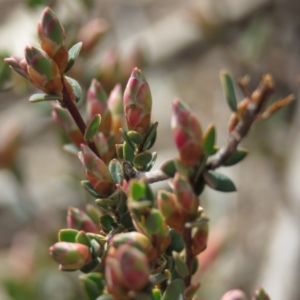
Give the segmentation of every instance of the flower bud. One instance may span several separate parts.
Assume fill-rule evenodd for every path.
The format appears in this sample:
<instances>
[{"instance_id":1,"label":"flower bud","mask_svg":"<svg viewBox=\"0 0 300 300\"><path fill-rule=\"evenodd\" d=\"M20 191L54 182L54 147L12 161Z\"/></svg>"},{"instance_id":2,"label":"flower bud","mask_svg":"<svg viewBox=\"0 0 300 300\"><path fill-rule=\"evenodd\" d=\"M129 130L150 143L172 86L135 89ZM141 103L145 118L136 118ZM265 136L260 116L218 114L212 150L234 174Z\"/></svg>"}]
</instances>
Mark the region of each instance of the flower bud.
<instances>
[{"instance_id":1,"label":"flower bud","mask_svg":"<svg viewBox=\"0 0 300 300\"><path fill-rule=\"evenodd\" d=\"M86 145L82 144L81 147L81 152L79 152L79 157L82 163L86 170L86 176L89 181L93 187L99 194L102 197L106 197L110 195L116 188L108 168L103 161L94 154Z\"/></svg>"},{"instance_id":2,"label":"flower bud","mask_svg":"<svg viewBox=\"0 0 300 300\"><path fill-rule=\"evenodd\" d=\"M59 242L50 247L49 252L50 250L50 256L57 262L65 269L72 270L76 270L81 268L92 261L92 256L89 248L85 245L77 243Z\"/></svg>"},{"instance_id":3,"label":"flower bud","mask_svg":"<svg viewBox=\"0 0 300 300\"><path fill-rule=\"evenodd\" d=\"M144 253L137 249L129 245L121 245L116 249L110 248L108 254L106 261L105 276L106 274L107 285L109 292L114 295L115 289L118 290L118 286L129 291L140 291L148 284L149 280L150 271L148 259Z\"/></svg>"},{"instance_id":4,"label":"flower bud","mask_svg":"<svg viewBox=\"0 0 300 300\"><path fill-rule=\"evenodd\" d=\"M178 208L177 205L177 201L176 196L172 193L163 190L159 190L158 193L157 201L158 207L161 212L163 215L168 226L169 226L174 229L180 233L184 232L183 231L184 225L185 220L184 219L180 213Z\"/></svg>"},{"instance_id":5,"label":"flower bud","mask_svg":"<svg viewBox=\"0 0 300 300\"><path fill-rule=\"evenodd\" d=\"M69 207L68 209L67 216L67 227L70 228L78 230L82 230L86 232L96 233L100 232L98 227L88 215L83 211L77 208L73 207Z\"/></svg>"},{"instance_id":6,"label":"flower bud","mask_svg":"<svg viewBox=\"0 0 300 300\"><path fill-rule=\"evenodd\" d=\"M265 292L263 288L259 288L254 294L254 296L253 300L270 300L270 299L269 295Z\"/></svg>"},{"instance_id":7,"label":"flower bud","mask_svg":"<svg viewBox=\"0 0 300 300\"><path fill-rule=\"evenodd\" d=\"M122 126L123 105L122 98L122 94L121 85L117 84L111 92L108 99L108 105L110 112L111 110L112 118L112 130L116 136L120 137L120 132L119 130Z\"/></svg>"},{"instance_id":8,"label":"flower bud","mask_svg":"<svg viewBox=\"0 0 300 300\"><path fill-rule=\"evenodd\" d=\"M95 79L93 79L87 93L87 109L88 119L90 120L92 119L94 115L99 114L101 115L101 123L99 127L99 131L104 133L105 136L108 136L110 132L111 128L112 118L110 110L108 109L107 100L107 96L105 91L101 84Z\"/></svg>"},{"instance_id":9,"label":"flower bud","mask_svg":"<svg viewBox=\"0 0 300 300\"><path fill-rule=\"evenodd\" d=\"M198 208L200 204L199 202L199 198L195 195L193 189L190 184L187 178L180 174L181 173L176 173L173 181L174 189L177 201L177 206L181 215L182 215L186 222L187 221L192 221L196 219L198 214Z\"/></svg>"},{"instance_id":10,"label":"flower bud","mask_svg":"<svg viewBox=\"0 0 300 300\"><path fill-rule=\"evenodd\" d=\"M148 84L145 78L139 69L134 68L125 90L123 99L125 116L128 130L136 131L142 135L146 133L148 129L150 124L152 104L152 99L150 89Z\"/></svg>"},{"instance_id":11,"label":"flower bud","mask_svg":"<svg viewBox=\"0 0 300 300\"><path fill-rule=\"evenodd\" d=\"M57 64L48 56L46 52L37 48L33 47L25 47L25 55L26 61L28 66L27 69L29 76L30 82L38 88L48 94L61 95L63 86L62 87L61 76Z\"/></svg>"},{"instance_id":12,"label":"flower bud","mask_svg":"<svg viewBox=\"0 0 300 300\"><path fill-rule=\"evenodd\" d=\"M16 72L22 76L27 79L29 79L29 75L27 69L27 63L25 59L22 59L14 56L4 59L4 60L11 68L12 69Z\"/></svg>"},{"instance_id":13,"label":"flower bud","mask_svg":"<svg viewBox=\"0 0 300 300\"><path fill-rule=\"evenodd\" d=\"M110 242L110 246L117 248L124 244L129 245L141 251L147 256L149 260L151 260L155 257L156 253L156 252L151 242L148 237L147 238L144 234L137 232L128 232L126 233L118 234L114 235L114 236Z\"/></svg>"},{"instance_id":14,"label":"flower bud","mask_svg":"<svg viewBox=\"0 0 300 300\"><path fill-rule=\"evenodd\" d=\"M57 124L63 127L65 131L68 135L70 139L76 146L80 147L81 144L84 143L83 137L78 127L77 127L75 122L68 111L57 104L53 104L52 107L53 109L52 113L52 117Z\"/></svg>"},{"instance_id":15,"label":"flower bud","mask_svg":"<svg viewBox=\"0 0 300 300\"><path fill-rule=\"evenodd\" d=\"M192 251L193 255L197 255L205 250L207 246L208 236L208 222L203 222L200 226L193 229L192 234Z\"/></svg>"},{"instance_id":16,"label":"flower bud","mask_svg":"<svg viewBox=\"0 0 300 300\"><path fill-rule=\"evenodd\" d=\"M247 300L247 298L244 292L240 290L237 289L229 291L222 296L221 300Z\"/></svg>"},{"instance_id":17,"label":"flower bud","mask_svg":"<svg viewBox=\"0 0 300 300\"><path fill-rule=\"evenodd\" d=\"M186 105L177 99L175 99L173 103L173 109L171 121L171 125L173 132L173 137L178 150L179 150L180 158L183 163L188 166L192 166L196 165L204 154L203 153L204 151L202 145L202 131L199 123L196 117Z\"/></svg>"},{"instance_id":18,"label":"flower bud","mask_svg":"<svg viewBox=\"0 0 300 300\"><path fill-rule=\"evenodd\" d=\"M106 32L108 28L108 26L107 22L103 19L98 18L89 21L82 27L80 29L78 33L77 40L82 42L82 50L87 52L93 49L96 44Z\"/></svg>"},{"instance_id":19,"label":"flower bud","mask_svg":"<svg viewBox=\"0 0 300 300\"><path fill-rule=\"evenodd\" d=\"M65 38L66 38L64 29L62 25L56 16L48 6L43 12L41 21L38 25L38 34L40 41L41 47L56 63L61 74L63 73L66 68L68 61L68 50L65 44Z\"/></svg>"}]
</instances>

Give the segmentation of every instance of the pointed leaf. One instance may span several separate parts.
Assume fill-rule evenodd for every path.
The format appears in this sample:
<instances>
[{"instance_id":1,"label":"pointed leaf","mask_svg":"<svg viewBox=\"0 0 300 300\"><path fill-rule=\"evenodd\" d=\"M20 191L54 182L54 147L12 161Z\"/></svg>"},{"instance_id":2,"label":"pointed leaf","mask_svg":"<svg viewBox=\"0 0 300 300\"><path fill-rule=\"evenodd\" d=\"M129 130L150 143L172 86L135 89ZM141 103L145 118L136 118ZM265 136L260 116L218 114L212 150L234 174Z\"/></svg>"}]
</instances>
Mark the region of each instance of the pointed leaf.
<instances>
[{"instance_id":1,"label":"pointed leaf","mask_svg":"<svg viewBox=\"0 0 300 300\"><path fill-rule=\"evenodd\" d=\"M122 175L122 167L119 161L115 159L114 159L110 161L109 166L109 170L114 182L121 185L123 180Z\"/></svg>"},{"instance_id":2,"label":"pointed leaf","mask_svg":"<svg viewBox=\"0 0 300 300\"><path fill-rule=\"evenodd\" d=\"M170 254L171 256L173 251L180 252L184 249L184 242L182 236L178 232L173 229L170 229L169 233L171 238L171 242L169 246L166 251L166 254L170 256Z\"/></svg>"},{"instance_id":3,"label":"pointed leaf","mask_svg":"<svg viewBox=\"0 0 300 300\"><path fill-rule=\"evenodd\" d=\"M99 126L101 122L101 115L99 114L95 114L92 119L88 125L85 131L84 138L85 141L92 140L94 137L98 132Z\"/></svg>"},{"instance_id":4,"label":"pointed leaf","mask_svg":"<svg viewBox=\"0 0 300 300\"><path fill-rule=\"evenodd\" d=\"M194 186L194 191L197 196L199 196L203 191L205 187L205 181L202 175L200 176L199 176Z\"/></svg>"},{"instance_id":5,"label":"pointed leaf","mask_svg":"<svg viewBox=\"0 0 300 300\"><path fill-rule=\"evenodd\" d=\"M208 171L203 174L205 180L208 185L212 188L219 191L226 192L231 192L236 191L236 188L234 184L226 175L213 171Z\"/></svg>"},{"instance_id":6,"label":"pointed leaf","mask_svg":"<svg viewBox=\"0 0 300 300\"><path fill-rule=\"evenodd\" d=\"M149 150L154 144L156 140L157 132L157 130L158 122L154 122L156 123L151 123L147 133L145 137L144 148L145 150Z\"/></svg>"},{"instance_id":7,"label":"pointed leaf","mask_svg":"<svg viewBox=\"0 0 300 300\"><path fill-rule=\"evenodd\" d=\"M115 221L112 216L108 215L105 215L100 217L100 223L103 229L107 231L109 231L114 227L111 225L115 223Z\"/></svg>"},{"instance_id":8,"label":"pointed leaf","mask_svg":"<svg viewBox=\"0 0 300 300\"><path fill-rule=\"evenodd\" d=\"M176 279L170 283L163 295L162 300L183 300L184 284L184 282L180 279Z\"/></svg>"},{"instance_id":9,"label":"pointed leaf","mask_svg":"<svg viewBox=\"0 0 300 300\"><path fill-rule=\"evenodd\" d=\"M97 198L101 198L101 194L100 196L95 189L93 187L88 180L84 180L80 182L83 187L93 196Z\"/></svg>"},{"instance_id":10,"label":"pointed leaf","mask_svg":"<svg viewBox=\"0 0 300 300\"><path fill-rule=\"evenodd\" d=\"M236 112L237 110L237 102L235 94L234 87L232 79L230 75L227 70L223 70L220 72L220 76L221 82L225 97L230 108L233 112Z\"/></svg>"},{"instance_id":11,"label":"pointed leaf","mask_svg":"<svg viewBox=\"0 0 300 300\"><path fill-rule=\"evenodd\" d=\"M120 132L125 142L127 142L129 146L133 149L133 152L136 148L134 144L133 144L131 140L128 136L126 131L122 128L120 128Z\"/></svg>"},{"instance_id":12,"label":"pointed leaf","mask_svg":"<svg viewBox=\"0 0 300 300\"><path fill-rule=\"evenodd\" d=\"M72 46L69 50L68 54L69 56L67 65L65 71L65 73L69 71L75 62L80 52L82 46L82 42L80 42Z\"/></svg>"},{"instance_id":13,"label":"pointed leaf","mask_svg":"<svg viewBox=\"0 0 300 300\"><path fill-rule=\"evenodd\" d=\"M173 251L172 254L174 260L175 266L176 271L180 274L182 278L186 277L189 273L188 267L187 266L183 260L182 260L180 256L177 252Z\"/></svg>"},{"instance_id":14,"label":"pointed leaf","mask_svg":"<svg viewBox=\"0 0 300 300\"><path fill-rule=\"evenodd\" d=\"M209 155L213 154L214 150L214 146L216 138L216 131L215 127L213 123L211 123L207 128L203 136L203 146L205 153Z\"/></svg>"},{"instance_id":15,"label":"pointed leaf","mask_svg":"<svg viewBox=\"0 0 300 300\"><path fill-rule=\"evenodd\" d=\"M76 242L76 237L78 233L78 230L72 229L61 229L58 234L58 240L61 242Z\"/></svg>"},{"instance_id":16,"label":"pointed leaf","mask_svg":"<svg viewBox=\"0 0 300 300\"><path fill-rule=\"evenodd\" d=\"M64 98L60 95L50 95L42 93L38 93L30 96L29 101L32 103L47 101L53 101L57 100L59 101L63 99Z\"/></svg>"},{"instance_id":17,"label":"pointed leaf","mask_svg":"<svg viewBox=\"0 0 300 300\"><path fill-rule=\"evenodd\" d=\"M231 155L228 158L223 165L224 166L231 166L236 164L243 160L247 155L248 154L248 150L240 148L239 148Z\"/></svg>"},{"instance_id":18,"label":"pointed leaf","mask_svg":"<svg viewBox=\"0 0 300 300\"><path fill-rule=\"evenodd\" d=\"M152 158L148 165L146 166L145 171L147 171L147 172L151 170L157 159L157 152L153 152L152 154Z\"/></svg>"},{"instance_id":19,"label":"pointed leaf","mask_svg":"<svg viewBox=\"0 0 300 300\"><path fill-rule=\"evenodd\" d=\"M76 98L76 102L79 102L82 97L82 91L81 87L78 82L74 79L67 76L65 76L65 77L71 86L75 94Z\"/></svg>"}]
</instances>

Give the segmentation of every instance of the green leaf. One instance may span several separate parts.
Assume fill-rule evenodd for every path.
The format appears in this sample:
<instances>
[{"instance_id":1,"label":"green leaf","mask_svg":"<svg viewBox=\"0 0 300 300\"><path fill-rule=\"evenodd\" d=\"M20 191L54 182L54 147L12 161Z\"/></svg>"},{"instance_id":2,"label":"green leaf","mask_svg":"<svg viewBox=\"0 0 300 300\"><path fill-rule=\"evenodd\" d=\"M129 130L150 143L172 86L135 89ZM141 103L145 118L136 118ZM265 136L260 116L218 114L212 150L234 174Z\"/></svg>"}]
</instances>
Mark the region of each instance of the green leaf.
<instances>
[{"instance_id":1,"label":"green leaf","mask_svg":"<svg viewBox=\"0 0 300 300\"><path fill-rule=\"evenodd\" d=\"M175 161L174 159L169 159L171 160L168 160L162 163L162 165L160 167L161 170L169 177L173 178L175 174L177 171Z\"/></svg>"},{"instance_id":2,"label":"green leaf","mask_svg":"<svg viewBox=\"0 0 300 300\"><path fill-rule=\"evenodd\" d=\"M219 191L226 192L231 192L236 191L236 188L234 184L226 175L213 171L208 171L203 174L205 180L208 185L212 188Z\"/></svg>"},{"instance_id":3,"label":"green leaf","mask_svg":"<svg viewBox=\"0 0 300 300\"><path fill-rule=\"evenodd\" d=\"M152 290L152 294L153 300L161 300L161 292L159 288L155 288L153 289ZM161 275L163 275L162 273Z\"/></svg>"},{"instance_id":4,"label":"green leaf","mask_svg":"<svg viewBox=\"0 0 300 300\"><path fill-rule=\"evenodd\" d=\"M80 42L74 45L69 49L68 56L68 62L65 71L65 73L69 71L75 62L75 61L79 55L82 46L82 42Z\"/></svg>"},{"instance_id":5,"label":"green leaf","mask_svg":"<svg viewBox=\"0 0 300 300\"><path fill-rule=\"evenodd\" d=\"M61 242L74 242L76 241L76 237L78 233L78 230L72 229L61 229L58 234L58 240Z\"/></svg>"},{"instance_id":6,"label":"green leaf","mask_svg":"<svg viewBox=\"0 0 300 300\"><path fill-rule=\"evenodd\" d=\"M134 157L133 161L133 165L139 170L144 170L145 167L151 162L152 158L152 154L149 152L145 151L145 152L138 154Z\"/></svg>"},{"instance_id":7,"label":"green leaf","mask_svg":"<svg viewBox=\"0 0 300 300\"><path fill-rule=\"evenodd\" d=\"M248 154L248 150L240 148L234 152L234 153L230 155L223 165L224 166L231 166L236 164L243 160L247 155Z\"/></svg>"},{"instance_id":8,"label":"green leaf","mask_svg":"<svg viewBox=\"0 0 300 300\"><path fill-rule=\"evenodd\" d=\"M171 238L171 242L169 246L166 251L166 254L170 256L171 256L173 251L180 252L184 249L184 242L182 236L178 232L173 229L170 229L169 233Z\"/></svg>"},{"instance_id":9,"label":"green leaf","mask_svg":"<svg viewBox=\"0 0 300 300\"><path fill-rule=\"evenodd\" d=\"M157 152L153 152L152 154L152 158L151 160L146 167L145 170L147 172L151 170L157 159Z\"/></svg>"},{"instance_id":10,"label":"green leaf","mask_svg":"<svg viewBox=\"0 0 300 300\"><path fill-rule=\"evenodd\" d=\"M63 100L63 97L60 95L50 95L42 93L38 93L30 96L29 101L32 103L47 101L53 101L57 100L59 101Z\"/></svg>"},{"instance_id":11,"label":"green leaf","mask_svg":"<svg viewBox=\"0 0 300 300\"><path fill-rule=\"evenodd\" d=\"M78 156L78 152L80 151L76 145L69 143L71 144L67 144L63 145L63 151L64 149L67 153Z\"/></svg>"},{"instance_id":12,"label":"green leaf","mask_svg":"<svg viewBox=\"0 0 300 300\"><path fill-rule=\"evenodd\" d=\"M205 182L203 176L201 176L203 175L199 176L194 186L194 191L197 196L199 196L203 191L205 187Z\"/></svg>"},{"instance_id":13,"label":"green leaf","mask_svg":"<svg viewBox=\"0 0 300 300\"><path fill-rule=\"evenodd\" d=\"M182 300L183 298L184 287L184 283L183 280L179 279L176 279L170 283L165 291L163 295L162 300Z\"/></svg>"},{"instance_id":14,"label":"green leaf","mask_svg":"<svg viewBox=\"0 0 300 300\"><path fill-rule=\"evenodd\" d=\"M90 247L91 247L91 243L90 240L84 231L79 231L77 235L76 236L76 242L87 246Z\"/></svg>"},{"instance_id":15,"label":"green leaf","mask_svg":"<svg viewBox=\"0 0 300 300\"><path fill-rule=\"evenodd\" d=\"M123 145L123 156L126 162L127 161L128 161L132 163L132 162L134 158L134 151L132 147L126 142L124 142Z\"/></svg>"},{"instance_id":16,"label":"green leaf","mask_svg":"<svg viewBox=\"0 0 300 300\"><path fill-rule=\"evenodd\" d=\"M114 227L111 225L115 223L115 221L112 216L108 215L105 215L100 217L100 222L101 226L105 231L109 231Z\"/></svg>"},{"instance_id":17,"label":"green leaf","mask_svg":"<svg viewBox=\"0 0 300 300\"><path fill-rule=\"evenodd\" d=\"M120 133L122 136L125 142L131 147L134 152L136 148L135 146L132 142L130 138L128 136L126 131L122 128L119 129ZM123 144L124 146L124 143Z\"/></svg>"},{"instance_id":18,"label":"green leaf","mask_svg":"<svg viewBox=\"0 0 300 300\"><path fill-rule=\"evenodd\" d=\"M203 136L203 146L205 153L209 155L213 154L214 151L214 147L216 138L216 131L215 127L213 123L212 123L207 127L206 131Z\"/></svg>"},{"instance_id":19,"label":"green leaf","mask_svg":"<svg viewBox=\"0 0 300 300\"><path fill-rule=\"evenodd\" d=\"M84 180L80 182L83 187L93 196L97 198L101 198L101 194L100 196L95 189L93 187L88 180Z\"/></svg>"},{"instance_id":20,"label":"green leaf","mask_svg":"<svg viewBox=\"0 0 300 300\"><path fill-rule=\"evenodd\" d=\"M166 274L158 273L159 274L154 274L150 276L150 279L153 284L157 285L161 283L166 280L168 280L168 276Z\"/></svg>"},{"instance_id":21,"label":"green leaf","mask_svg":"<svg viewBox=\"0 0 300 300\"><path fill-rule=\"evenodd\" d=\"M102 274L94 272L84 275L82 275L79 277L88 298L88 300L94 300L102 294L104 289L104 282Z\"/></svg>"},{"instance_id":22,"label":"green leaf","mask_svg":"<svg viewBox=\"0 0 300 300\"><path fill-rule=\"evenodd\" d=\"M144 150L149 150L154 144L156 140L157 134L157 130L158 122L154 122L156 123L151 123L151 125L150 125L147 133L144 139L145 141L143 142L144 146Z\"/></svg>"},{"instance_id":23,"label":"green leaf","mask_svg":"<svg viewBox=\"0 0 300 300\"><path fill-rule=\"evenodd\" d=\"M121 185L123 180L122 173L122 167L120 163L117 159L114 159L110 161L109 166L109 170L113 180L116 184L120 184Z\"/></svg>"},{"instance_id":24,"label":"green leaf","mask_svg":"<svg viewBox=\"0 0 300 300\"><path fill-rule=\"evenodd\" d=\"M84 266L79 270L84 273L89 273L95 269L101 262L101 260L102 259L98 258L94 260L90 263Z\"/></svg>"},{"instance_id":25,"label":"green leaf","mask_svg":"<svg viewBox=\"0 0 300 300\"><path fill-rule=\"evenodd\" d=\"M98 132L99 126L101 122L101 115L99 114L95 114L92 119L88 125L87 126L86 131L85 129L84 140L87 141L92 140L94 137Z\"/></svg>"},{"instance_id":26,"label":"green leaf","mask_svg":"<svg viewBox=\"0 0 300 300\"><path fill-rule=\"evenodd\" d=\"M128 131L127 134L129 139L134 143L138 145L140 145L143 141L143 136L137 132L135 131Z\"/></svg>"},{"instance_id":27,"label":"green leaf","mask_svg":"<svg viewBox=\"0 0 300 300\"><path fill-rule=\"evenodd\" d=\"M237 110L237 102L235 94L233 82L231 77L227 70L222 70L220 73L220 77L222 86L225 96L225 97L230 108L233 112L236 112Z\"/></svg>"},{"instance_id":28,"label":"green leaf","mask_svg":"<svg viewBox=\"0 0 300 300\"><path fill-rule=\"evenodd\" d=\"M189 273L188 267L187 266L180 256L176 251L173 251L172 254L174 260L175 266L175 268L178 273L182 278L186 277Z\"/></svg>"},{"instance_id":29,"label":"green leaf","mask_svg":"<svg viewBox=\"0 0 300 300\"><path fill-rule=\"evenodd\" d=\"M123 159L124 158L123 155L123 150L124 152L123 148L123 144L116 144L116 152L117 156L119 159Z\"/></svg>"},{"instance_id":30,"label":"green leaf","mask_svg":"<svg viewBox=\"0 0 300 300\"><path fill-rule=\"evenodd\" d=\"M78 82L74 79L67 76L65 76L65 77L71 86L75 94L76 98L76 102L79 102L82 97L82 91L81 87Z\"/></svg>"},{"instance_id":31,"label":"green leaf","mask_svg":"<svg viewBox=\"0 0 300 300\"><path fill-rule=\"evenodd\" d=\"M132 222L132 217L129 211L128 211L122 215L120 219L120 222L125 228L130 229L134 228L134 226Z\"/></svg>"}]
</instances>

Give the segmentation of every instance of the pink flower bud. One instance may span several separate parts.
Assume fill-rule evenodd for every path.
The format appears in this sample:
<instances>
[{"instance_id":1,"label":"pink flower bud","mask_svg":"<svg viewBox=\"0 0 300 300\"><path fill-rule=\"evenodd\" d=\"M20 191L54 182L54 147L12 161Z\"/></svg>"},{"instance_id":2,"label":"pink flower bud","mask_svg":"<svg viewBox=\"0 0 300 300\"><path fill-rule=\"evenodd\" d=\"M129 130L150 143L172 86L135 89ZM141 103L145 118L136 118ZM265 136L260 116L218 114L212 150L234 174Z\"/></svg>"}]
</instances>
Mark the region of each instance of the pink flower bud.
<instances>
[{"instance_id":1,"label":"pink flower bud","mask_svg":"<svg viewBox=\"0 0 300 300\"><path fill-rule=\"evenodd\" d=\"M16 72L22 76L27 79L29 79L29 75L27 69L27 63L25 59L22 59L14 56L4 59L4 60L11 68L12 69Z\"/></svg>"},{"instance_id":2,"label":"pink flower bud","mask_svg":"<svg viewBox=\"0 0 300 300\"><path fill-rule=\"evenodd\" d=\"M135 131L143 135L147 132L150 124L152 104L152 99L150 89L148 84L145 78L139 69L134 68L125 90L123 99L125 116L128 129Z\"/></svg>"},{"instance_id":3,"label":"pink flower bud","mask_svg":"<svg viewBox=\"0 0 300 300\"><path fill-rule=\"evenodd\" d=\"M118 287L125 289L133 291L140 291L146 286L149 281L150 270L147 256L139 250L129 245L120 245L117 249L110 248L106 262L105 274L107 281L107 286L110 293L114 295L115 289L118 290Z\"/></svg>"},{"instance_id":4,"label":"pink flower bud","mask_svg":"<svg viewBox=\"0 0 300 300\"><path fill-rule=\"evenodd\" d=\"M247 300L247 298L244 292L240 290L234 289L236 290L233 290L229 291L222 296L221 300Z\"/></svg>"},{"instance_id":5,"label":"pink flower bud","mask_svg":"<svg viewBox=\"0 0 300 300\"><path fill-rule=\"evenodd\" d=\"M195 256L199 254L205 250L207 246L208 236L208 222L203 222L200 226L193 229L192 234L192 251Z\"/></svg>"},{"instance_id":6,"label":"pink flower bud","mask_svg":"<svg viewBox=\"0 0 300 300\"><path fill-rule=\"evenodd\" d=\"M56 63L44 51L34 47L25 47L25 55L26 61L28 66L27 69L31 83L41 90L48 94L58 95L62 95L62 85L60 72Z\"/></svg>"},{"instance_id":7,"label":"pink flower bud","mask_svg":"<svg viewBox=\"0 0 300 300\"><path fill-rule=\"evenodd\" d=\"M198 214L198 208L200 204L199 202L199 198L195 195L193 189L190 184L187 178L180 174L181 173L176 173L173 181L174 189L176 197L177 206L180 213L183 217L185 221L192 221L196 219Z\"/></svg>"},{"instance_id":8,"label":"pink flower bud","mask_svg":"<svg viewBox=\"0 0 300 300\"><path fill-rule=\"evenodd\" d=\"M116 188L115 183L114 183L108 168L103 161L94 154L86 145L82 144L81 147L81 152L79 152L79 157L82 163L86 170L86 176L89 181L93 187L99 194L100 196L105 197L109 196Z\"/></svg>"},{"instance_id":9,"label":"pink flower bud","mask_svg":"<svg viewBox=\"0 0 300 300\"><path fill-rule=\"evenodd\" d=\"M50 256L57 262L65 269L76 270L81 268L92 261L92 256L89 248L85 245L77 243L62 242L58 242L52 246L49 250L50 252Z\"/></svg>"},{"instance_id":10,"label":"pink flower bud","mask_svg":"<svg viewBox=\"0 0 300 300\"><path fill-rule=\"evenodd\" d=\"M82 230L86 232L96 233L100 232L98 227L88 215L83 211L77 208L73 207L69 207L68 209L67 218L67 227L70 228L78 230Z\"/></svg>"},{"instance_id":11,"label":"pink flower bud","mask_svg":"<svg viewBox=\"0 0 300 300\"><path fill-rule=\"evenodd\" d=\"M202 131L199 123L196 117L186 105L177 99L175 99L173 103L173 109L171 121L171 125L173 132L173 137L178 150L179 150L180 158L183 163L189 166L193 166L197 164L200 160L203 155L202 140Z\"/></svg>"},{"instance_id":12,"label":"pink flower bud","mask_svg":"<svg viewBox=\"0 0 300 300\"><path fill-rule=\"evenodd\" d=\"M68 50L65 44L65 38L66 38L64 29L62 25L56 16L48 6L43 12L41 21L38 25L38 34L40 41L41 46L44 51L57 63L60 73L62 74L66 68L68 60Z\"/></svg>"},{"instance_id":13,"label":"pink flower bud","mask_svg":"<svg viewBox=\"0 0 300 300\"><path fill-rule=\"evenodd\" d=\"M105 136L108 136L110 132L111 128L112 118L111 113L108 107L107 101L108 101L106 92L105 91L101 84L95 79L93 79L87 93L87 109L88 119L90 120L92 119L94 115L99 114L101 115L101 123L99 127L99 131L104 133Z\"/></svg>"}]
</instances>

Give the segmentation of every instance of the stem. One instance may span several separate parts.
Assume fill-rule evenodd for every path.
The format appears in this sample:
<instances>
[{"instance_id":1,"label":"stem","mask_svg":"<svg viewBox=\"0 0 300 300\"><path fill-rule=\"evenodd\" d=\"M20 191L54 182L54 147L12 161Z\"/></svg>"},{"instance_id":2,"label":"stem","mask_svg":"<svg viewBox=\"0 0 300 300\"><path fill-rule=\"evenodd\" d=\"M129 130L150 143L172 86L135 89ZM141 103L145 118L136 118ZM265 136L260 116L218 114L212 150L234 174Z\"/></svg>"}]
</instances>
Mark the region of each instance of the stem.
<instances>
[{"instance_id":1,"label":"stem","mask_svg":"<svg viewBox=\"0 0 300 300\"><path fill-rule=\"evenodd\" d=\"M64 77L62 77L63 93L63 102L70 113L81 133L83 138L86 130L86 125L76 105L72 100L65 84ZM94 153L100 158L102 158L101 157L96 146L93 141L85 141L85 142Z\"/></svg>"},{"instance_id":2,"label":"stem","mask_svg":"<svg viewBox=\"0 0 300 300\"><path fill-rule=\"evenodd\" d=\"M185 226L183 234L183 238L185 246L185 263L188 269L189 273L184 279L185 286L186 288L190 286L191 284L192 275L192 271L194 256L192 253L192 228L186 228Z\"/></svg>"}]
</instances>

